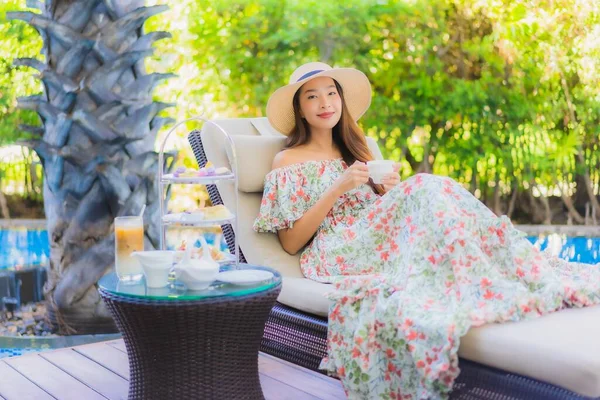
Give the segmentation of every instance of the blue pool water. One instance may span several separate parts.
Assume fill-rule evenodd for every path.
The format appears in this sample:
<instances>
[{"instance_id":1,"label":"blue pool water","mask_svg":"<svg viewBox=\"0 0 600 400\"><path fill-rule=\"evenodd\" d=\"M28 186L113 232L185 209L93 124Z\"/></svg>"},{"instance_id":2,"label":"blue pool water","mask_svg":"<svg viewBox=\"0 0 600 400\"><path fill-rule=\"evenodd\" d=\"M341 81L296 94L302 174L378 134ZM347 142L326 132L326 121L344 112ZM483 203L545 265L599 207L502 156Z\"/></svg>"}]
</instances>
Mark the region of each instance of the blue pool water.
<instances>
[{"instance_id":1,"label":"blue pool water","mask_svg":"<svg viewBox=\"0 0 600 400\"><path fill-rule=\"evenodd\" d=\"M21 228L11 228L9 229L0 229L0 269L11 268L16 268L24 266L43 265L47 264L50 253L48 235L46 230L36 230ZM208 244L213 245L216 237L214 234L206 234L205 237ZM221 250L225 250L228 246L221 235ZM199 240L194 243L196 247L202 246Z\"/></svg>"},{"instance_id":2,"label":"blue pool water","mask_svg":"<svg viewBox=\"0 0 600 400\"><path fill-rule=\"evenodd\" d=\"M38 265L42 265L47 264L50 252L49 247L48 235L46 230L34 230L22 228L13 228L9 229L0 229L0 269L11 267L16 267Z\"/></svg>"},{"instance_id":3,"label":"blue pool water","mask_svg":"<svg viewBox=\"0 0 600 400\"><path fill-rule=\"evenodd\" d=\"M0 268L47 264L49 255L49 246L47 230L14 229L0 229ZM527 237L530 241L543 250L547 249L562 258L572 261L576 261L594 264L600 262L600 237L589 238L585 237L569 237L557 234L544 235ZM207 242L213 245L214 237L207 237ZM221 248L226 249L226 242L222 240ZM199 241L195 246L200 246Z\"/></svg>"},{"instance_id":4,"label":"blue pool water","mask_svg":"<svg viewBox=\"0 0 600 400\"><path fill-rule=\"evenodd\" d=\"M529 240L540 249L549 251L553 254L567 260L593 264L600 263L600 237L589 238L587 237L568 237L564 235L552 234L548 235L541 235L538 237L528 237Z\"/></svg>"}]
</instances>

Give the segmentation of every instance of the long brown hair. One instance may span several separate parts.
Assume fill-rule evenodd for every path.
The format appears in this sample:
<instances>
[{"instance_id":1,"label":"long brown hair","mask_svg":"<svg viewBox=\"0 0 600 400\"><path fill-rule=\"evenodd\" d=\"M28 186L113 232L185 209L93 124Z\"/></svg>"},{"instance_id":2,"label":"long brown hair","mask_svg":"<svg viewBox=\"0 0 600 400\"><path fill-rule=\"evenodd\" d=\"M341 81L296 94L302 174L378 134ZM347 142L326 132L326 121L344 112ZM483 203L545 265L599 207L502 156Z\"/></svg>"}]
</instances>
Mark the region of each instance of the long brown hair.
<instances>
[{"instance_id":1,"label":"long brown hair","mask_svg":"<svg viewBox=\"0 0 600 400\"><path fill-rule=\"evenodd\" d=\"M336 125L332 128L333 141L342 153L342 157L347 166L352 165L355 161L366 162L374 159L374 158L367 144L365 134L356 123L350 115L345 103L342 87L334 80L335 85L342 101L342 114L340 119ZM285 148L293 148L307 143L310 139L310 127L307 121L301 117L300 108L300 88L295 94L293 100L293 104L295 120L295 126L289 134L286 143ZM369 184L376 193L381 194L385 193L384 185L374 184L370 178Z\"/></svg>"}]
</instances>

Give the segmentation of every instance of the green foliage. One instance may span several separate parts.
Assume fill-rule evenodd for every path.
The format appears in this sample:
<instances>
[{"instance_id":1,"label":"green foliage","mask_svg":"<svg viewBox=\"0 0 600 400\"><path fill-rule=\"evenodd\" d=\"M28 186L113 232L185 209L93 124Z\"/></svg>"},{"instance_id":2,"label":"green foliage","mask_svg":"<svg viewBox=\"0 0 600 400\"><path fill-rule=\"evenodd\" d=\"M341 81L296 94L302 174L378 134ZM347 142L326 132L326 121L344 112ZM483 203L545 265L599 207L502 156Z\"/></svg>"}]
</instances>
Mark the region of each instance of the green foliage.
<instances>
[{"instance_id":1,"label":"green foliage","mask_svg":"<svg viewBox=\"0 0 600 400\"><path fill-rule=\"evenodd\" d=\"M179 120L203 112L209 117L263 116L269 94L286 82L294 69L305 62L321 60L336 66L353 66L365 72L373 85L373 104L360 123L368 135L377 138L386 157L403 161L403 177L422 170L449 175L467 184L483 198L489 198L498 187L505 196L516 187L527 191L532 181L551 189L558 179L569 183L579 174L589 174L592 184L600 183L600 74L600 5L590 1L568 0L516 2L508 0L382 0L333 2L284 0L219 0L208 3L189 0L168 3L172 10L149 22L148 30L164 30L173 33L173 39L158 42L155 56L148 66L150 70L175 72L179 75L155 91L158 100L178 102L174 117ZM26 95L39 89L26 72L15 70L6 63L17 55L32 55L39 51L40 41L23 23L0 27L0 67L22 77L0 77L0 87L5 95L0 98L0 131L3 135L28 117L14 111L14 95ZM22 8L23 1L11 0L0 9Z\"/></svg>"},{"instance_id":2,"label":"green foliage","mask_svg":"<svg viewBox=\"0 0 600 400\"><path fill-rule=\"evenodd\" d=\"M378 139L386 157L404 160L404 176L423 170L447 174L484 191L492 190L499 180L508 191L515 181L521 187L534 178L551 187L558 167L566 174L575 174L573 156L581 149L587 155L585 168L597 183L598 114L600 89L596 69L600 44L600 16L596 5L575 0L548 2L481 2L457 0L363 2L271 1L231 1L223 0L206 7L192 5L194 18L188 22L190 31L196 38L193 60L212 85L207 89L229 117L262 115L269 93L286 82L290 74L297 66L307 61L320 60L338 66L353 66L364 71L372 82L374 94L372 107L361 122L368 134Z\"/></svg>"},{"instance_id":3,"label":"green foliage","mask_svg":"<svg viewBox=\"0 0 600 400\"><path fill-rule=\"evenodd\" d=\"M19 57L36 57L40 52L42 45L42 41L37 32L25 23L11 23L6 20L6 12L18 9L25 9L25 0L6 0L0 4L0 146L14 144L17 140L27 138L29 134L18 127L22 124L33 125L39 125L39 118L34 111L17 109L17 97L32 95L41 91L41 85L27 69L13 66L13 59ZM22 148L19 153L4 151L0 151L0 191L7 193L15 193L26 198L40 199L42 195L42 175L38 157L33 152L26 148Z\"/></svg>"},{"instance_id":4,"label":"green foliage","mask_svg":"<svg viewBox=\"0 0 600 400\"><path fill-rule=\"evenodd\" d=\"M24 23L12 23L7 21L5 17L7 11L21 10L26 9L24 0L5 0L0 5L0 146L12 143L27 136L26 132L19 129L19 124L39 125L39 120L35 112L17 109L17 97L32 95L41 91L41 85L29 70L13 66L13 59L19 57L38 57L42 46L42 40L33 28Z\"/></svg>"},{"instance_id":5,"label":"green foliage","mask_svg":"<svg viewBox=\"0 0 600 400\"><path fill-rule=\"evenodd\" d=\"M35 152L25 147L15 148L15 146L10 153L5 150L0 150L0 154L2 161L0 164L0 192L10 194L17 195L22 198L42 202L43 198L42 194L43 170L38 158Z\"/></svg>"}]
</instances>

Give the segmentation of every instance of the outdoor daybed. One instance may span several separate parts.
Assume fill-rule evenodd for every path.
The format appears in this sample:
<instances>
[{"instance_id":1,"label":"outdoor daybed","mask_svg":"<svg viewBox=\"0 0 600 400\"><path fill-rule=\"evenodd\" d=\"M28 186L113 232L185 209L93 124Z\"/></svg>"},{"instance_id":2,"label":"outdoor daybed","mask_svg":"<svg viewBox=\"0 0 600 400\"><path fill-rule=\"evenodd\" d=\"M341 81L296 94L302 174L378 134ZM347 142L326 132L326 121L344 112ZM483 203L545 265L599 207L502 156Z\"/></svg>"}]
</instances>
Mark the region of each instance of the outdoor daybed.
<instances>
[{"instance_id":1,"label":"outdoor daybed","mask_svg":"<svg viewBox=\"0 0 600 400\"><path fill-rule=\"evenodd\" d=\"M568 309L533 320L515 323L494 324L472 329L462 338L459 350L461 372L452 395L453 399L569 399L600 398L600 306L581 309ZM239 230L240 260L276 268L283 276L283 288L265 328L261 351L317 371L321 360L326 354L327 318L329 303L324 295L332 286L305 279L299 267L299 255L291 256L283 250L276 235L254 233L252 226L260 206L264 177L270 170L273 157L283 146L285 137L274 131L265 118L227 119L214 121L232 138L236 150L239 169ZM209 159L218 166L229 165L226 152L228 146L226 138L211 124L205 124L202 132L194 131L189 134L189 140L200 167ZM227 205L230 210L235 211L234 186L228 182L208 187L212 203ZM233 249L234 231L228 224L223 228L230 249ZM375 141L369 138L369 146L376 157L382 157Z\"/></svg>"}]
</instances>

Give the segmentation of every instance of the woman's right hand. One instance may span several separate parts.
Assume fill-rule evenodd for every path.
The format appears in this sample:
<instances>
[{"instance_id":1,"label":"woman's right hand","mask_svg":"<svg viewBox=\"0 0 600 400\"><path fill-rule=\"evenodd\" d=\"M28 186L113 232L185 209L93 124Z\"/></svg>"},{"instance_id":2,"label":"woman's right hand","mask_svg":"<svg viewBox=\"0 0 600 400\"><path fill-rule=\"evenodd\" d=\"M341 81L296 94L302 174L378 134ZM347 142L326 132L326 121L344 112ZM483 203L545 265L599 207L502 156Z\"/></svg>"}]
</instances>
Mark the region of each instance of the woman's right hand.
<instances>
[{"instance_id":1,"label":"woman's right hand","mask_svg":"<svg viewBox=\"0 0 600 400\"><path fill-rule=\"evenodd\" d=\"M369 172L366 163L356 161L333 183L333 189L337 191L340 196L353 189L357 187L361 184L367 183L369 179Z\"/></svg>"}]
</instances>

